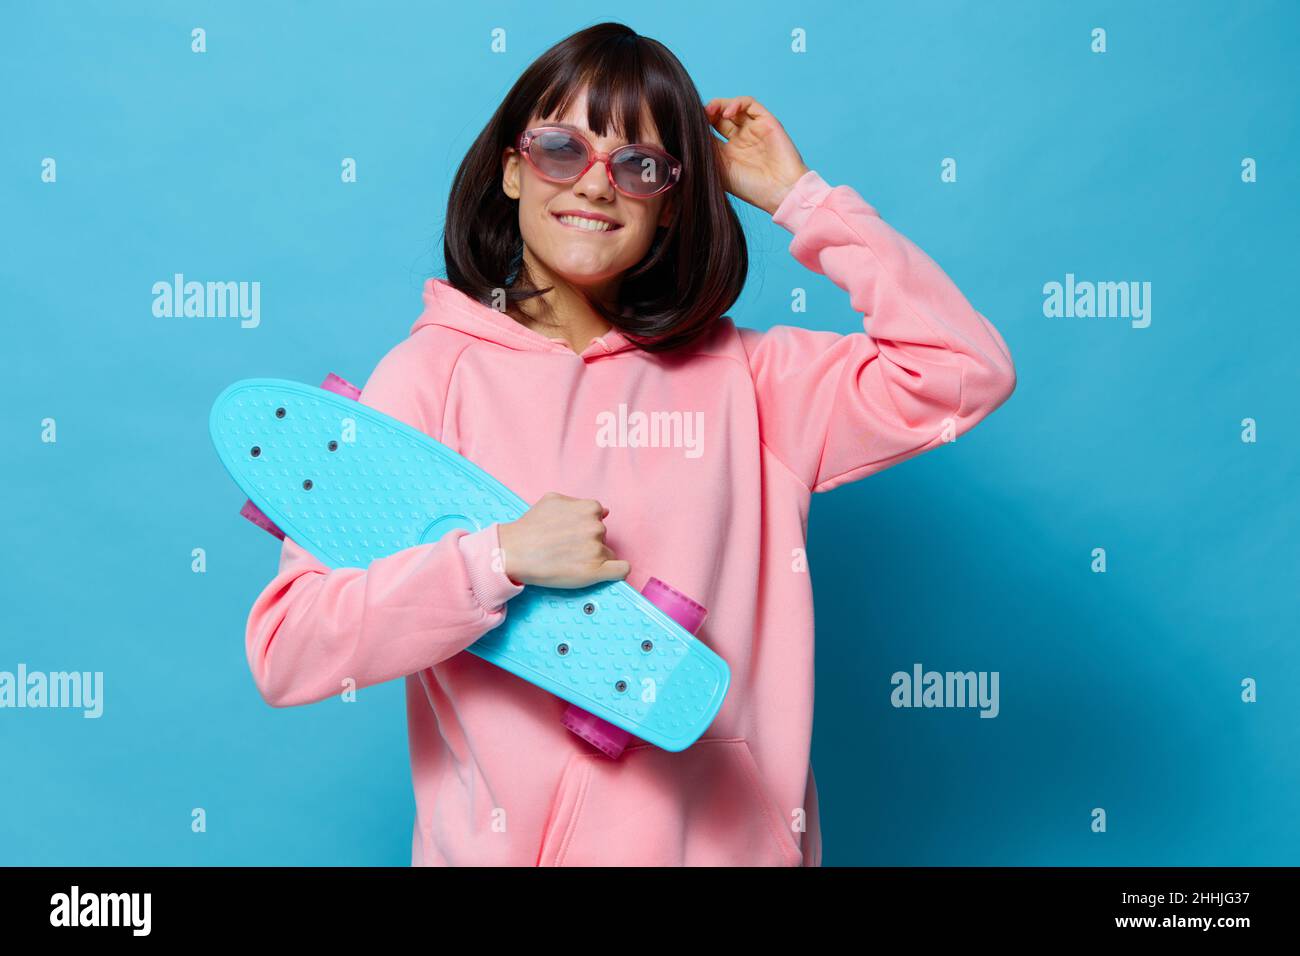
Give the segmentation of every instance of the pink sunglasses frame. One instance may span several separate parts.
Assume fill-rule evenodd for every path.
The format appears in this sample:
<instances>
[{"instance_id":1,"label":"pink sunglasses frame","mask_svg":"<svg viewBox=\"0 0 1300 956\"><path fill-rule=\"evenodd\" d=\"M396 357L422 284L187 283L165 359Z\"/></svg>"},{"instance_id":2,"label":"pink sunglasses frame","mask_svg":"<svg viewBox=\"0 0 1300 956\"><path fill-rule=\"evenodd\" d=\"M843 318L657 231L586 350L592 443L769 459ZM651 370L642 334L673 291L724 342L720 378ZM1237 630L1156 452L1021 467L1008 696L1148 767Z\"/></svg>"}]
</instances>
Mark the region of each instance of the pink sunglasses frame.
<instances>
[{"instance_id":1,"label":"pink sunglasses frame","mask_svg":"<svg viewBox=\"0 0 1300 956\"><path fill-rule=\"evenodd\" d=\"M565 127L549 126L539 126L522 131L517 140L517 148L538 175L550 182L565 183L577 181L598 162L603 162L611 186L620 193L633 199L647 199L662 195L679 183L683 167L681 162L660 148L649 144L627 144L606 152L597 151L588 139L579 132ZM646 194L633 193L623 189L615 180L612 169L611 156L629 148L635 148L662 156L667 162L669 174L667 183L654 192ZM582 170L574 176L558 179L543 172L531 156L531 142L541 133L550 131L565 133L583 143L587 151L588 161Z\"/></svg>"}]
</instances>

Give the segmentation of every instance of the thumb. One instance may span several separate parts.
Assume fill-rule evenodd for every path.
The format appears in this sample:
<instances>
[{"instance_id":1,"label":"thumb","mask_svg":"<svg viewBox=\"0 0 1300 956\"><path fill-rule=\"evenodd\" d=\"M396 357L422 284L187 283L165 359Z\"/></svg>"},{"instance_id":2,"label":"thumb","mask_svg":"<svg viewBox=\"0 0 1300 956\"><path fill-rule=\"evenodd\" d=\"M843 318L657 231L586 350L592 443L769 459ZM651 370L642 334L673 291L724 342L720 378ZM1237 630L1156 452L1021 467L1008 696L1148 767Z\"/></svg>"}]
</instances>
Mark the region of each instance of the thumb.
<instances>
[{"instance_id":1,"label":"thumb","mask_svg":"<svg viewBox=\"0 0 1300 956\"><path fill-rule=\"evenodd\" d=\"M596 572L598 580L620 580L626 577L630 571L630 563L624 560L606 560Z\"/></svg>"}]
</instances>

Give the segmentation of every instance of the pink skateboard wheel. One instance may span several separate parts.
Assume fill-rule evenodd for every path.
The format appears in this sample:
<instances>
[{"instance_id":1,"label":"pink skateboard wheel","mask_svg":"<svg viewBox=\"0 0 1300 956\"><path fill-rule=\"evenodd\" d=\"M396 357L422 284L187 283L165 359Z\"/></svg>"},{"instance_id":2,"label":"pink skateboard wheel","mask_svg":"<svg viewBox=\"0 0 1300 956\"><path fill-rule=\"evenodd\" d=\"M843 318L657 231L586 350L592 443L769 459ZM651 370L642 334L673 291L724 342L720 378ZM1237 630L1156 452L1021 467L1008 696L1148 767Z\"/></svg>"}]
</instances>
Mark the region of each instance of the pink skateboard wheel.
<instances>
[{"instance_id":1,"label":"pink skateboard wheel","mask_svg":"<svg viewBox=\"0 0 1300 956\"><path fill-rule=\"evenodd\" d=\"M612 759L618 759L634 737L628 732L572 704L566 710L562 718L564 726L593 745ZM697 634L707 615L707 610L697 602L658 579L651 577L641 592L644 597L691 634Z\"/></svg>"},{"instance_id":2,"label":"pink skateboard wheel","mask_svg":"<svg viewBox=\"0 0 1300 956\"><path fill-rule=\"evenodd\" d=\"M284 533L250 500L246 500L239 513L251 522L282 540L286 537ZM322 383L321 388L354 400L358 400L362 390L334 373L329 373Z\"/></svg>"},{"instance_id":3,"label":"pink skateboard wheel","mask_svg":"<svg viewBox=\"0 0 1300 956\"><path fill-rule=\"evenodd\" d=\"M644 597L691 634L697 634L707 615L707 610L696 601L657 578L651 577L641 592Z\"/></svg>"},{"instance_id":4,"label":"pink skateboard wheel","mask_svg":"<svg viewBox=\"0 0 1300 956\"><path fill-rule=\"evenodd\" d=\"M612 759L617 759L633 739L631 734L588 712L572 703L566 710L560 721L565 727L594 746Z\"/></svg>"},{"instance_id":5,"label":"pink skateboard wheel","mask_svg":"<svg viewBox=\"0 0 1300 956\"><path fill-rule=\"evenodd\" d=\"M283 541L285 534L255 505L250 500L246 500L239 513L254 524Z\"/></svg>"},{"instance_id":6,"label":"pink skateboard wheel","mask_svg":"<svg viewBox=\"0 0 1300 956\"><path fill-rule=\"evenodd\" d=\"M362 390L334 373L329 373L322 383L321 388L354 400L358 400Z\"/></svg>"}]
</instances>

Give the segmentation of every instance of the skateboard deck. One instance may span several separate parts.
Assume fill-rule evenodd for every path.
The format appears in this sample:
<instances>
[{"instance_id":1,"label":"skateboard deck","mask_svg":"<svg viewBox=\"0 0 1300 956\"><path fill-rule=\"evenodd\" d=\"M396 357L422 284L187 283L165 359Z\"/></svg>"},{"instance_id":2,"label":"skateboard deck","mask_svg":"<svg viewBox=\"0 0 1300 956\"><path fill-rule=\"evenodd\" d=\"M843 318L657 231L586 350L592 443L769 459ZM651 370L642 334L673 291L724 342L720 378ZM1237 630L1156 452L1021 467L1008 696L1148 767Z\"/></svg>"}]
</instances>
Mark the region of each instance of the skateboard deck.
<instances>
[{"instance_id":1,"label":"skateboard deck","mask_svg":"<svg viewBox=\"0 0 1300 956\"><path fill-rule=\"evenodd\" d=\"M366 567L373 560L416 545L433 542L457 527L471 531L520 518L529 505L481 468L419 430L349 398L294 381L249 378L232 384L217 397L210 415L210 433L219 458L231 476L267 519L328 567ZM622 580L575 590L528 586L509 602L505 621L469 647L468 651L656 746L675 753L692 745L708 727L720 708L729 685L729 670L723 659Z\"/></svg>"}]
</instances>

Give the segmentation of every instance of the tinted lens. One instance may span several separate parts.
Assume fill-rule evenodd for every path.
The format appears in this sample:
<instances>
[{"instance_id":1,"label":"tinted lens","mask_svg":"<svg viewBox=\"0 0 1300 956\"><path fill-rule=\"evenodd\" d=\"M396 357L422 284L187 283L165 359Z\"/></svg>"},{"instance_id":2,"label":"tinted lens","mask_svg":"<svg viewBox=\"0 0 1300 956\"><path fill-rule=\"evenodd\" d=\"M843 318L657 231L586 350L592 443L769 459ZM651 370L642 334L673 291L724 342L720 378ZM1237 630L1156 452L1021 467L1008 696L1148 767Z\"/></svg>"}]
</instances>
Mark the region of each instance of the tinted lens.
<instances>
[{"instance_id":1,"label":"tinted lens","mask_svg":"<svg viewBox=\"0 0 1300 956\"><path fill-rule=\"evenodd\" d=\"M632 146L616 151L613 160L612 169L617 185L626 192L645 195L657 192L669 182L670 170L668 159L664 154L642 147Z\"/></svg>"},{"instance_id":2,"label":"tinted lens","mask_svg":"<svg viewBox=\"0 0 1300 956\"><path fill-rule=\"evenodd\" d=\"M544 131L537 135L531 143L530 150L532 158L542 172L554 178L563 179L575 177L581 173L586 165L588 156L585 144L575 136L565 131Z\"/></svg>"}]
</instances>

